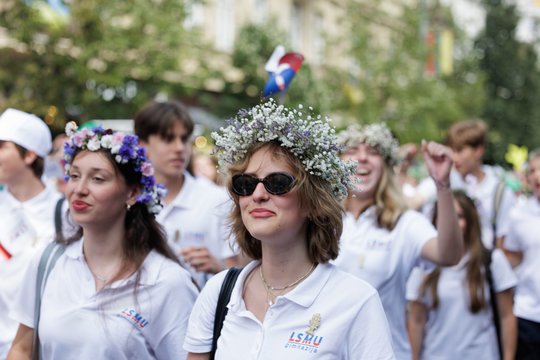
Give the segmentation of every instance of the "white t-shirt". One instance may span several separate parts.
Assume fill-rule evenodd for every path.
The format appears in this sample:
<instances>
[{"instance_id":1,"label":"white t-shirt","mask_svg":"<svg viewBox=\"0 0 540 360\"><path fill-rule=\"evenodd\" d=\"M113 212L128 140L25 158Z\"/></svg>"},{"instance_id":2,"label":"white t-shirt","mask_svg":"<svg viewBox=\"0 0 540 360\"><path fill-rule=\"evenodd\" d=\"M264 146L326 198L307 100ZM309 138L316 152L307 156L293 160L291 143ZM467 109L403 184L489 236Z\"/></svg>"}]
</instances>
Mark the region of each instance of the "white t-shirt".
<instances>
[{"instance_id":1,"label":"white t-shirt","mask_svg":"<svg viewBox=\"0 0 540 360\"><path fill-rule=\"evenodd\" d=\"M424 277L427 273L415 269L412 274L407 287L407 300L419 300L428 306L428 316L422 346L422 359L441 359L498 360L499 356L495 326L493 320L493 312L491 307L489 289L486 281L484 288L484 292L488 306L474 315L470 310L470 301L466 275L466 266L469 256L465 255L459 263L452 267L442 268L437 287L437 291L439 298L439 306L435 309L431 309L432 299L429 289L424 296L420 296L420 290ZM490 268L492 273L495 292L501 292L516 286L517 280L509 263L501 250L495 249L492 254L492 260Z\"/></svg>"},{"instance_id":2,"label":"white t-shirt","mask_svg":"<svg viewBox=\"0 0 540 360\"><path fill-rule=\"evenodd\" d=\"M345 215L339 255L335 262L338 267L366 281L376 288L379 293L391 330L397 359L410 358L410 345L407 337L405 311L406 305L405 293L406 289L406 283L410 273L415 266L421 264L421 251L427 241L437 236L437 232L431 223L421 214L411 210L405 211L392 231L378 227L374 205L362 213L357 221L349 212Z\"/></svg>"},{"instance_id":3,"label":"white t-shirt","mask_svg":"<svg viewBox=\"0 0 540 360\"><path fill-rule=\"evenodd\" d=\"M142 265L136 296L134 296L134 285L136 274L126 279L120 280L97 292L93 277L85 261L82 249L83 239L69 245L58 260L48 279L42 298L39 333L42 355L44 359L130 359L185 359L186 355L182 348L190 312L197 295L197 291L190 278L189 274L177 264L154 251L149 253ZM18 322L33 328L35 289L38 264L42 251L33 260L25 275L24 282L14 307L13 316Z\"/></svg>"},{"instance_id":4,"label":"white t-shirt","mask_svg":"<svg viewBox=\"0 0 540 360\"><path fill-rule=\"evenodd\" d=\"M276 303L270 306L262 323L246 308L242 297L243 285L247 275L260 263L254 260L243 269L234 287L228 307L228 311L218 343L216 359L277 359L281 360L322 359L332 360L347 359L394 359L388 327L381 304L376 291L367 283L341 271L331 264L319 264L311 275L290 292L276 298ZM209 280L196 302L190 319L184 347L188 352L205 353L211 350L215 312L220 290L226 271ZM320 325L314 332L312 337L306 334L310 323L318 314L320 318Z\"/></svg>"},{"instance_id":5,"label":"white t-shirt","mask_svg":"<svg viewBox=\"0 0 540 360\"><path fill-rule=\"evenodd\" d=\"M451 187L455 190L459 189L465 191L475 202L480 217L482 229L482 239L485 247L489 249L493 248L493 236L492 219L494 215L494 209L495 195L498 185L501 180L493 167L485 165L482 168L485 174L484 179L479 183L474 176L469 175L464 178L455 170L451 172ZM497 229L497 237L503 237L507 234L509 225L509 219L508 215L512 207L516 204L517 199L511 188L505 187L503 192L496 223ZM433 179L430 177L423 180L416 189L426 201L431 202L435 201L436 195L436 187Z\"/></svg>"},{"instance_id":6,"label":"white t-shirt","mask_svg":"<svg viewBox=\"0 0 540 360\"><path fill-rule=\"evenodd\" d=\"M515 207L511 212L509 218L510 228L504 243L506 248L511 251L523 252L523 258L521 263L517 269L517 274L519 280L514 299L514 312L516 316L535 322L540 323L540 203L536 197L531 197L526 202Z\"/></svg>"},{"instance_id":7,"label":"white t-shirt","mask_svg":"<svg viewBox=\"0 0 540 360\"><path fill-rule=\"evenodd\" d=\"M37 249L42 245L51 241L54 235L54 210L57 201L61 195L50 188L46 189L28 201L20 202L14 198L9 191L0 191L0 308L0 359L5 359L18 327L18 322L10 318L8 314L14 304L16 292L21 285L24 271Z\"/></svg>"},{"instance_id":8,"label":"white t-shirt","mask_svg":"<svg viewBox=\"0 0 540 360\"><path fill-rule=\"evenodd\" d=\"M220 259L224 259L236 255L231 248L230 237L231 230L227 224L227 219L232 203L225 189L221 188L205 178L195 178L185 171L183 187L175 199L158 214L157 219L165 228L169 244L177 255L184 246L206 246L212 255ZM201 288L212 274L197 273L195 269L186 265L193 277Z\"/></svg>"}]
</instances>

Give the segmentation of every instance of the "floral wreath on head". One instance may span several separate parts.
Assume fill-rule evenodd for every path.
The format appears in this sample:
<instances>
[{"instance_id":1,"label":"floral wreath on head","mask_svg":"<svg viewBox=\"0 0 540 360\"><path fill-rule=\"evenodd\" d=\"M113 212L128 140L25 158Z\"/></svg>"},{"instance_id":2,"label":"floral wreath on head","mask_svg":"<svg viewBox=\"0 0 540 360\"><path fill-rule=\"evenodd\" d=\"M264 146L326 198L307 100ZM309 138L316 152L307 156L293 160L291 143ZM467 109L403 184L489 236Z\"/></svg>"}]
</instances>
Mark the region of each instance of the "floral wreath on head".
<instances>
[{"instance_id":1,"label":"floral wreath on head","mask_svg":"<svg viewBox=\"0 0 540 360\"><path fill-rule=\"evenodd\" d=\"M362 144L366 144L376 149L388 165L393 166L397 165L402 161L399 152L399 143L390 130L384 123L374 123L369 125L360 126L356 124L350 126L345 130L338 134L339 143L345 148Z\"/></svg>"},{"instance_id":2,"label":"floral wreath on head","mask_svg":"<svg viewBox=\"0 0 540 360\"><path fill-rule=\"evenodd\" d=\"M240 110L235 118L227 120L228 126L212 133L212 137L215 141L215 148L213 153L218 155L219 166L221 170L243 158L251 147L256 144L277 141L299 159L309 174L322 178L329 183L333 194L339 199L345 198L347 194L347 189L352 187L352 180L351 176L356 170L356 164L351 161L344 161L338 156L341 149L337 141L334 128L329 124L330 119L326 118L322 119L320 115L313 117L310 113L314 110L309 107L309 113L305 114L301 105L296 109L289 109L271 99L269 101L255 106L246 110Z\"/></svg>"},{"instance_id":3,"label":"floral wreath on head","mask_svg":"<svg viewBox=\"0 0 540 360\"><path fill-rule=\"evenodd\" d=\"M162 197L165 196L166 191L164 186L155 182L153 166L148 162L145 149L138 144L138 137L120 132L114 132L110 129L106 130L99 126L91 129L84 128L78 131L77 124L73 121L66 124L65 131L69 138L64 147L64 157L65 163L64 167L66 180L70 178L69 171L75 154L77 150L86 150L94 152L103 149L109 151L115 161L119 164L128 164L132 166L135 172L140 173L141 176L140 183L142 190L141 194L137 197L136 202L144 204L150 213L155 215L159 213L163 206L161 202Z\"/></svg>"}]
</instances>

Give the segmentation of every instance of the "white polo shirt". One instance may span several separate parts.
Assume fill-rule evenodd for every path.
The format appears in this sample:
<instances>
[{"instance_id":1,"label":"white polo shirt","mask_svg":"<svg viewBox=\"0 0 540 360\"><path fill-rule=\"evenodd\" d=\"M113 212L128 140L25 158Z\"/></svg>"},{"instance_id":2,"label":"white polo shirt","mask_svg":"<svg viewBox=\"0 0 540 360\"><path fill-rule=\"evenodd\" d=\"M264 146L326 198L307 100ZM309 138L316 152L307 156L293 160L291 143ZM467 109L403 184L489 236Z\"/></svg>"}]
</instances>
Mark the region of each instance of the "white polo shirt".
<instances>
[{"instance_id":1,"label":"white polo shirt","mask_svg":"<svg viewBox=\"0 0 540 360\"><path fill-rule=\"evenodd\" d=\"M339 268L364 280L376 288L379 293L388 321L392 335L396 357L400 359L410 358L410 347L407 335L405 313L406 301L405 296L407 279L414 266L422 263L421 252L427 241L437 236L437 232L431 223L421 214L411 210L405 211L392 231L378 227L375 209L373 205L362 213L357 220L349 213L345 213L339 256L334 262Z\"/></svg>"},{"instance_id":2,"label":"white polo shirt","mask_svg":"<svg viewBox=\"0 0 540 360\"><path fill-rule=\"evenodd\" d=\"M243 285L247 275L260 263L254 260L242 270L232 292L228 311L218 343L216 359L277 359L281 360L322 359L334 360L345 359L394 359L388 327L377 293L369 284L339 270L331 264L319 264L310 276L289 293L277 297L276 303L270 306L262 323L246 308L242 297ZM194 353L205 353L211 350L215 312L219 293L226 271L210 279L197 300L190 318L184 349ZM320 324L312 336L306 335L311 320L319 314Z\"/></svg>"},{"instance_id":3,"label":"white polo shirt","mask_svg":"<svg viewBox=\"0 0 540 360\"><path fill-rule=\"evenodd\" d=\"M458 264L451 267L442 268L437 287L437 291L439 298L439 306L435 309L431 308L432 301L431 292L427 291L423 298L420 294L420 288L427 273L415 269L407 286L407 300L419 300L428 306L428 318L425 326L424 339L422 345L422 359L444 359L499 360L499 356L495 326L493 320L493 312L491 307L489 289L486 281L484 288L484 292L488 306L474 315L470 310L470 302L466 271L466 266L469 258L466 254ZM492 273L495 292L500 292L516 287L517 280L510 265L503 252L496 248L492 254L492 260L490 268Z\"/></svg>"},{"instance_id":4,"label":"white polo shirt","mask_svg":"<svg viewBox=\"0 0 540 360\"><path fill-rule=\"evenodd\" d=\"M232 205L232 201L224 188L218 186L204 178L195 178L185 171L184 176L184 183L181 190L174 200L169 204L158 214L157 219L165 228L170 245L177 255L184 246L206 246L212 255L222 260L235 255L230 244L230 231L227 218ZM212 274L197 273L195 269L186 265L193 277L201 288Z\"/></svg>"},{"instance_id":5,"label":"white polo shirt","mask_svg":"<svg viewBox=\"0 0 540 360\"><path fill-rule=\"evenodd\" d=\"M451 174L451 187L455 190L459 189L465 191L475 202L480 217L482 230L482 239L485 247L489 249L493 248L493 233L492 220L494 213L494 206L496 189L501 180L492 166L484 165L482 169L486 175L480 183L474 176L466 176L464 179L455 169ZM510 188L505 187L503 193L496 222L497 237L503 237L507 235L509 224L509 219L508 215L511 209L517 202L517 198ZM416 190L426 199L431 202L435 201L436 197L436 187L433 179L430 177L421 182Z\"/></svg>"},{"instance_id":6,"label":"white polo shirt","mask_svg":"<svg viewBox=\"0 0 540 360\"><path fill-rule=\"evenodd\" d=\"M61 195L51 188L46 189L28 201L20 202L14 198L9 191L0 191L0 301L0 359L5 359L18 327L18 322L12 319L8 315L14 303L16 293L21 285L24 271L34 254L37 248L53 239L54 233L54 212L56 203Z\"/></svg>"},{"instance_id":7,"label":"white polo shirt","mask_svg":"<svg viewBox=\"0 0 540 360\"><path fill-rule=\"evenodd\" d=\"M182 348L189 315L197 294L196 288L192 283L188 273L177 264L154 251L147 256L142 265L136 296L134 296L136 273L128 278L115 282L108 287L96 292L94 279L84 259L82 249L83 239L69 245L58 260L48 279L42 298L39 332L42 354L44 359L130 359L186 359L186 354ZM33 260L25 275L24 282L14 307L13 316L17 321L33 328L35 289L37 269L41 252Z\"/></svg>"},{"instance_id":8,"label":"white polo shirt","mask_svg":"<svg viewBox=\"0 0 540 360\"><path fill-rule=\"evenodd\" d=\"M504 243L505 247L509 250L523 253L523 259L517 270L519 282L517 286L514 298L514 311L515 315L521 318L540 323L540 203L536 197L531 197L522 204L515 207L511 212L509 218L510 228Z\"/></svg>"}]
</instances>

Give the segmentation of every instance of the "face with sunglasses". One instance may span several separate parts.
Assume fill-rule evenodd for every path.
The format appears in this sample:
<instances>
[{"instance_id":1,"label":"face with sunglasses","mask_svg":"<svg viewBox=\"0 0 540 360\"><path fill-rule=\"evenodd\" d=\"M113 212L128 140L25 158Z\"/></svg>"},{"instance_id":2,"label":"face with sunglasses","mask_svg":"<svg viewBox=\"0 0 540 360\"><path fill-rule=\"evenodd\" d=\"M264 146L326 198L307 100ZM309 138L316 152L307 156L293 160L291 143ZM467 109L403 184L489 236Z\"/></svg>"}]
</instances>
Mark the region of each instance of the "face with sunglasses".
<instances>
[{"instance_id":1,"label":"face with sunglasses","mask_svg":"<svg viewBox=\"0 0 540 360\"><path fill-rule=\"evenodd\" d=\"M247 167L243 173L233 175L231 185L231 191L238 196L238 204L240 208L243 223L252 236L260 240L279 238L280 241L284 241L288 238L293 237L298 240L304 233L303 227L306 221L305 211L301 210L299 195L295 188L296 178L292 173L291 168L286 162L273 156L268 150L263 148L255 152L251 157Z\"/></svg>"}]
</instances>

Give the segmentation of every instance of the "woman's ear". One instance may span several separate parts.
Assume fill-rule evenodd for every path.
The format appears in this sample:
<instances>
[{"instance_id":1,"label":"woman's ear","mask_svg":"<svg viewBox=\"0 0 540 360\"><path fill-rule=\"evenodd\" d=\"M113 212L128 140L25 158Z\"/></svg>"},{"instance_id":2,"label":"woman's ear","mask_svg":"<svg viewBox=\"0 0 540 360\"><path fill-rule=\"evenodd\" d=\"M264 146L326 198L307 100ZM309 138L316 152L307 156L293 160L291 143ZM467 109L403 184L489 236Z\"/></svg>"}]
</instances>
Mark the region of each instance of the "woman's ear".
<instances>
[{"instance_id":1,"label":"woman's ear","mask_svg":"<svg viewBox=\"0 0 540 360\"><path fill-rule=\"evenodd\" d=\"M135 204L137 200L137 197L140 195L141 191L140 187L136 186L132 186L134 187L131 187L129 192L127 201L126 202L127 205L131 206Z\"/></svg>"}]
</instances>

